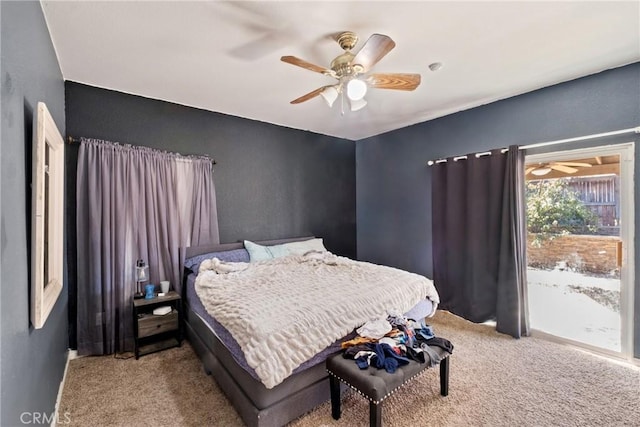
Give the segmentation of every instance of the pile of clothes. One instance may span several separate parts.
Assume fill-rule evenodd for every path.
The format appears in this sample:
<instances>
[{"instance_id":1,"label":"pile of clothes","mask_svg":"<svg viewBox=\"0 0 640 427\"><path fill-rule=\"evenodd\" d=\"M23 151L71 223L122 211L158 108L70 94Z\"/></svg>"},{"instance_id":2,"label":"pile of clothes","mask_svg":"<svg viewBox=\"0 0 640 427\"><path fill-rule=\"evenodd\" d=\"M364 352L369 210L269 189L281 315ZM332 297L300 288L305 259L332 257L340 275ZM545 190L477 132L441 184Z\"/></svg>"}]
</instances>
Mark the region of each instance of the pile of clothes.
<instances>
[{"instance_id":1,"label":"pile of clothes","mask_svg":"<svg viewBox=\"0 0 640 427\"><path fill-rule=\"evenodd\" d=\"M391 315L384 319L380 319L369 321L356 330L358 337L341 343L344 350L343 357L354 360L360 369L366 369L370 366L385 370L390 373L394 373L398 367L408 364L411 359L421 363L428 363L431 368L440 362L441 358L439 353L431 347L438 347L451 354L453 350L453 344L444 338L436 337L432 327L426 324L424 320L416 321L400 315Z\"/></svg>"}]
</instances>

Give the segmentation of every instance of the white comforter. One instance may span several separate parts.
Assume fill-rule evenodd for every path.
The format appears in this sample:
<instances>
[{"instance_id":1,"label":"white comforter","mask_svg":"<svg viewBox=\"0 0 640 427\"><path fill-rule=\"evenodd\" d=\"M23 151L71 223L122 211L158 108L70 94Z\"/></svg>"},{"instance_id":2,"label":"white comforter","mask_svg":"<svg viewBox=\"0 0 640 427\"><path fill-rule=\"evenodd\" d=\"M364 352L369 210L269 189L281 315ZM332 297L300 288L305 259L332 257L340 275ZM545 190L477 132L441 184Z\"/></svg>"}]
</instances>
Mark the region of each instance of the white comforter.
<instances>
[{"instance_id":1,"label":"white comforter","mask_svg":"<svg viewBox=\"0 0 640 427\"><path fill-rule=\"evenodd\" d=\"M389 312L404 313L422 299L429 298L437 306L439 298L432 281L422 276L397 269L348 259L327 252L280 258L235 266L215 260L202 262L195 288L207 311L232 334L244 352L247 361L267 388L272 388L289 376L295 368L337 340L369 320L386 317Z\"/></svg>"}]
</instances>

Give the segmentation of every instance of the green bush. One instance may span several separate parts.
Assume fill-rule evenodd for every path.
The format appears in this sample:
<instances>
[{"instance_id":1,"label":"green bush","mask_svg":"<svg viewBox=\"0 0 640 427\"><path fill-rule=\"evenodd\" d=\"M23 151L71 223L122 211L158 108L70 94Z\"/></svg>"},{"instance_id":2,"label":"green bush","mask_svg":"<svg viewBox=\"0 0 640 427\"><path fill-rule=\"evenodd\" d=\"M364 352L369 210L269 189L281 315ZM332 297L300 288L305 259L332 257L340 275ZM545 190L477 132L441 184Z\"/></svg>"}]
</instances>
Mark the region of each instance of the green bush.
<instances>
[{"instance_id":1,"label":"green bush","mask_svg":"<svg viewBox=\"0 0 640 427\"><path fill-rule=\"evenodd\" d=\"M551 238L556 235L577 234L596 234L598 217L582 203L577 192L569 188L567 180L563 179L542 180L528 181L526 185L527 217L527 227L529 232L537 234L541 238Z\"/></svg>"}]
</instances>

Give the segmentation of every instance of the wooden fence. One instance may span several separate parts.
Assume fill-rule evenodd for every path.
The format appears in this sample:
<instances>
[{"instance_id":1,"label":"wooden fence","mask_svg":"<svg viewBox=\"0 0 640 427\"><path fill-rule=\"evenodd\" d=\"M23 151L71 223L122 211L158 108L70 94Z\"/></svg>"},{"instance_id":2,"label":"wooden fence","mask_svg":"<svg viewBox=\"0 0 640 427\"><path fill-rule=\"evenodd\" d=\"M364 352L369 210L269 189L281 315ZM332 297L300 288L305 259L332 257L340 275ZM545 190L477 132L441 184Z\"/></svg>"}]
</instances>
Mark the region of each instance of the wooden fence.
<instances>
[{"instance_id":1,"label":"wooden fence","mask_svg":"<svg viewBox=\"0 0 640 427\"><path fill-rule=\"evenodd\" d=\"M598 217L599 234L605 234L614 235L619 233L619 216L620 212L619 195L619 176L603 176L598 177L572 178L568 186L576 191L579 195L580 200Z\"/></svg>"}]
</instances>

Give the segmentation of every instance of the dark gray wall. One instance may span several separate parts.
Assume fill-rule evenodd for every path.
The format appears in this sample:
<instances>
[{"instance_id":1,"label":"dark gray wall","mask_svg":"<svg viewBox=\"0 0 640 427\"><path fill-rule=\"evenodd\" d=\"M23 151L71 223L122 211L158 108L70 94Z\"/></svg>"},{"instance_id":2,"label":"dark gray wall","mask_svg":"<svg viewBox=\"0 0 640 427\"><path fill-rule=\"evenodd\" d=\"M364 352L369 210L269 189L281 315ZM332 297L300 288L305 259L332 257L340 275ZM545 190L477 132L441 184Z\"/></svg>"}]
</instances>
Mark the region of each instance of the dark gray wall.
<instances>
[{"instance_id":1,"label":"dark gray wall","mask_svg":"<svg viewBox=\"0 0 640 427\"><path fill-rule=\"evenodd\" d=\"M0 424L4 426L19 425L22 412L37 412L51 415L65 367L67 352L67 291L65 287L42 330L34 330L29 323L30 196L32 127L38 101L45 102L60 130L64 134L65 117L64 102L64 88L61 71L49 36L40 3L31 1L17 2L4 2L0 3L1 27L1 104L2 108L1 151L1 188L2 194L1 245L0 320L1 346L0 350L1 382ZM26 415L25 421L31 421L30 415Z\"/></svg>"},{"instance_id":2,"label":"dark gray wall","mask_svg":"<svg viewBox=\"0 0 640 427\"><path fill-rule=\"evenodd\" d=\"M188 154L206 154L216 159L215 181L221 242L233 242L243 239L264 240L313 234L323 238L328 249L338 254L356 257L355 165L355 142L349 141L259 122L70 82L66 82L67 133L76 137L90 137L151 147ZM68 187L69 229L75 225L75 201L73 188ZM75 170L76 145L70 149L68 171ZM74 297L70 299L72 327L75 313ZM70 242L69 261L75 259L75 249ZM75 230L69 230L69 240L75 243ZM69 174L68 183L75 183L75 175ZM70 278L72 293L76 283ZM71 346L76 340L72 331Z\"/></svg>"},{"instance_id":3,"label":"dark gray wall","mask_svg":"<svg viewBox=\"0 0 640 427\"><path fill-rule=\"evenodd\" d=\"M356 149L358 259L385 264L432 276L431 201L431 173L426 164L428 160L489 150L516 144L521 145L600 133L640 126L640 62L532 92L357 142ZM636 211L635 228L640 231L640 150L636 146L635 193ZM546 151L601 145L605 143L635 140L640 141L634 134L620 138L552 147ZM636 277L636 355L640 357L640 277ZM640 246L635 242L636 266L640 266Z\"/></svg>"},{"instance_id":4,"label":"dark gray wall","mask_svg":"<svg viewBox=\"0 0 640 427\"><path fill-rule=\"evenodd\" d=\"M349 141L141 97L66 81L67 119L68 135L91 137L179 152L183 154L206 154L216 159L215 176L221 242L232 242L242 239L269 239L303 235L310 233L324 238L327 249L349 256L355 256L356 249L355 208L355 144Z\"/></svg>"}]
</instances>

